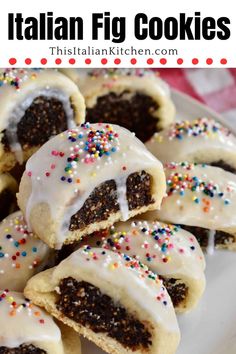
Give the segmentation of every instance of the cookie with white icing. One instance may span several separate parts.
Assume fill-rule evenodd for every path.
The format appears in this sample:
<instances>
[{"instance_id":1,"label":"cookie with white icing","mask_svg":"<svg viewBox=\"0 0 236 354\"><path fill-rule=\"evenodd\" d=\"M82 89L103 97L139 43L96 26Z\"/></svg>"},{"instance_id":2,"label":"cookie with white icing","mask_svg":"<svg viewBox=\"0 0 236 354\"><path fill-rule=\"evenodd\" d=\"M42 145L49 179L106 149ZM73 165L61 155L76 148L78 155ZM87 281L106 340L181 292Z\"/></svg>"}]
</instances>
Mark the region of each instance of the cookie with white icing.
<instances>
[{"instance_id":1,"label":"cookie with white icing","mask_svg":"<svg viewBox=\"0 0 236 354\"><path fill-rule=\"evenodd\" d=\"M214 120L209 118L201 118L191 121L180 121L173 123L163 131L154 134L154 136L146 143L146 147L159 159L164 163L175 161L176 162L188 161L195 163L204 163L222 168L229 172L236 173L236 137L226 128Z\"/></svg>"},{"instance_id":2,"label":"cookie with white icing","mask_svg":"<svg viewBox=\"0 0 236 354\"><path fill-rule=\"evenodd\" d=\"M155 217L159 220L182 225L186 229L194 234L203 247L207 247L210 254L215 248L226 248L236 250L236 219L235 215L236 199L236 177L233 173L227 172L220 168L206 165L186 163L170 163L165 166L165 171L167 183L167 197L164 198L160 210L152 213L151 218Z\"/></svg>"},{"instance_id":3,"label":"cookie with white icing","mask_svg":"<svg viewBox=\"0 0 236 354\"><path fill-rule=\"evenodd\" d=\"M0 353L5 354L81 354L80 341L78 334L68 327L64 325L57 325L49 314L48 315L45 311L34 305L31 301L27 299L20 293L7 290L0 290Z\"/></svg>"},{"instance_id":4,"label":"cookie with white icing","mask_svg":"<svg viewBox=\"0 0 236 354\"><path fill-rule=\"evenodd\" d=\"M4 172L12 169L17 163L21 164L25 161L44 143L53 136L84 121L85 109L84 100L77 87L72 81L56 70L50 69L0 69L0 76L0 171Z\"/></svg>"},{"instance_id":5,"label":"cookie with white icing","mask_svg":"<svg viewBox=\"0 0 236 354\"><path fill-rule=\"evenodd\" d=\"M7 173L2 173L4 174L0 174L0 221L4 219L6 216L18 209L17 207L16 198L16 194L18 190L18 185L16 181L11 175Z\"/></svg>"},{"instance_id":6,"label":"cookie with white icing","mask_svg":"<svg viewBox=\"0 0 236 354\"><path fill-rule=\"evenodd\" d=\"M168 85L160 79L158 72L146 69L116 69L64 69L63 72L71 78L78 86L84 96L87 110L86 121L93 123L102 121L123 126L136 134L142 141L146 141L152 136L155 131L159 131L167 126L173 121L175 113L175 108L171 99Z\"/></svg>"},{"instance_id":7,"label":"cookie with white icing","mask_svg":"<svg viewBox=\"0 0 236 354\"><path fill-rule=\"evenodd\" d=\"M159 275L163 280L165 286L170 296L176 311L181 312L188 311L197 305L205 289L205 277L204 273L205 265L205 260L201 248L196 239L192 234L179 227L174 225L161 223L156 221L135 220L117 223L109 229L98 232L91 237L86 238L84 242L94 247L101 247L105 249L109 249L115 252L124 253L134 258L148 266L150 270Z\"/></svg>"},{"instance_id":8,"label":"cookie with white icing","mask_svg":"<svg viewBox=\"0 0 236 354\"><path fill-rule=\"evenodd\" d=\"M28 283L24 293L35 303L45 308L55 317L73 328L87 338L91 340L108 353L117 354L145 353L162 354L174 354L179 341L179 330L173 306L161 279L140 262L128 256L99 248L93 248L86 246L75 252L56 267L36 275Z\"/></svg>"},{"instance_id":9,"label":"cookie with white icing","mask_svg":"<svg viewBox=\"0 0 236 354\"><path fill-rule=\"evenodd\" d=\"M48 246L39 239L36 238L33 234L29 232L28 228L21 212L19 211L10 215L0 223L0 287L3 289L8 289L16 291L23 291L24 288L28 280L35 274L43 269L49 261L49 258L51 254Z\"/></svg>"},{"instance_id":10,"label":"cookie with white icing","mask_svg":"<svg viewBox=\"0 0 236 354\"><path fill-rule=\"evenodd\" d=\"M18 203L26 218L27 222L35 233L51 247L60 249L64 243L71 243L85 235L110 226L121 219L126 220L145 211L158 209L166 190L165 176L162 165L131 132L121 127L104 123L92 124L86 123L72 130L67 131L52 139L39 149L37 153L28 160L20 186L18 197Z\"/></svg>"}]
</instances>

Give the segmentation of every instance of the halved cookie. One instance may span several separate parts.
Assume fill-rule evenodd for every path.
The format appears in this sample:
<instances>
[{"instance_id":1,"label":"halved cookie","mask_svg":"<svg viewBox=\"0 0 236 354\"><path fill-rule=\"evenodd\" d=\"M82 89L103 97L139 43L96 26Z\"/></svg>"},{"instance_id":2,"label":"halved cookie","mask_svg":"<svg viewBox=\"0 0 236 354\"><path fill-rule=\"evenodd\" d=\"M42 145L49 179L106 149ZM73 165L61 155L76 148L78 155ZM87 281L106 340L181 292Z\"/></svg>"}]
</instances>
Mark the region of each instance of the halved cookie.
<instances>
[{"instance_id":1,"label":"halved cookie","mask_svg":"<svg viewBox=\"0 0 236 354\"><path fill-rule=\"evenodd\" d=\"M134 135L124 128L103 123L93 124L86 123L72 130L67 131L50 140L27 162L26 170L21 181L18 197L19 205L33 231L52 248L60 248L65 243L70 243L81 238L86 234L108 227L121 219L126 220L135 215L150 210L158 209L166 190L165 177L162 164L156 159Z\"/></svg>"},{"instance_id":2,"label":"halved cookie","mask_svg":"<svg viewBox=\"0 0 236 354\"><path fill-rule=\"evenodd\" d=\"M236 199L236 177L234 173L227 172L220 168L206 165L200 165L185 162L183 163L170 163L165 166L165 171L167 182L167 196L163 200L160 211L155 212L149 217L163 221L181 225L181 226L194 234L203 247L208 247L208 252L212 252L215 248L224 248L236 250L236 219L235 215Z\"/></svg>"},{"instance_id":3,"label":"halved cookie","mask_svg":"<svg viewBox=\"0 0 236 354\"><path fill-rule=\"evenodd\" d=\"M0 104L1 108L0 115L0 172L10 171L17 163L21 164L25 161L44 143L53 136L84 121L85 109L84 100L77 87L72 81L56 70L48 69L43 70L39 69L0 69Z\"/></svg>"},{"instance_id":4,"label":"halved cookie","mask_svg":"<svg viewBox=\"0 0 236 354\"><path fill-rule=\"evenodd\" d=\"M162 282L157 275L151 272L140 262L125 255L118 254L114 252L100 248L91 248L87 246L78 250L56 267L43 272L30 279L24 293L36 304L43 307L59 320L75 329L79 333L91 340L108 353L117 354L145 353L162 354L174 354L179 342L179 330L172 303Z\"/></svg>"},{"instance_id":5,"label":"halved cookie","mask_svg":"<svg viewBox=\"0 0 236 354\"><path fill-rule=\"evenodd\" d=\"M126 128L135 133L140 140L146 141L152 136L154 132L162 129L169 125L173 121L175 113L175 108L170 96L169 88L167 84L161 80L158 73L147 69L118 69L63 69L62 71L76 83L84 96L87 110L86 120L92 123L104 121L113 124L117 124Z\"/></svg>"},{"instance_id":6,"label":"halved cookie","mask_svg":"<svg viewBox=\"0 0 236 354\"><path fill-rule=\"evenodd\" d=\"M176 311L180 312L189 311L197 305L205 289L205 277L204 273L205 265L205 260L200 246L195 238L192 234L177 226L156 221L149 222L144 220L136 219L131 221L118 223L108 229L97 232L87 238L82 242L94 247L100 247L120 253L124 253L147 265L151 271L158 274L163 280L163 282L170 296Z\"/></svg>"}]
</instances>

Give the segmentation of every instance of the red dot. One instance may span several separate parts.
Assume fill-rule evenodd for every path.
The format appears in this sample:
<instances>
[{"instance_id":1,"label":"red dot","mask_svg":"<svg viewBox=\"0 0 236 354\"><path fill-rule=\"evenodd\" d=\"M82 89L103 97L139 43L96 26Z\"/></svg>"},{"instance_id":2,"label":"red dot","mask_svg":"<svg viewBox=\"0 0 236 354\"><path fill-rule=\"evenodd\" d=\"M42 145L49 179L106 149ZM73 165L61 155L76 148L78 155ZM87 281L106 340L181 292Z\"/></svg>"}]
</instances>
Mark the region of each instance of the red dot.
<instances>
[{"instance_id":1,"label":"red dot","mask_svg":"<svg viewBox=\"0 0 236 354\"><path fill-rule=\"evenodd\" d=\"M58 58L55 60L55 64L60 65L62 61L60 58Z\"/></svg>"},{"instance_id":2,"label":"red dot","mask_svg":"<svg viewBox=\"0 0 236 354\"><path fill-rule=\"evenodd\" d=\"M213 63L213 59L211 58L207 58L206 61L207 65L211 65Z\"/></svg>"},{"instance_id":3,"label":"red dot","mask_svg":"<svg viewBox=\"0 0 236 354\"><path fill-rule=\"evenodd\" d=\"M183 59L182 58L178 58L177 60L177 64L181 65L182 63L183 65Z\"/></svg>"},{"instance_id":4,"label":"red dot","mask_svg":"<svg viewBox=\"0 0 236 354\"><path fill-rule=\"evenodd\" d=\"M199 61L197 58L193 58L192 60L192 64L195 65L196 65L200 62Z\"/></svg>"},{"instance_id":5,"label":"red dot","mask_svg":"<svg viewBox=\"0 0 236 354\"><path fill-rule=\"evenodd\" d=\"M76 63L74 62L76 62L74 58L70 58L72 59L69 59L69 64L73 64L72 65Z\"/></svg>"},{"instance_id":6,"label":"red dot","mask_svg":"<svg viewBox=\"0 0 236 354\"><path fill-rule=\"evenodd\" d=\"M91 59L87 58L86 60L85 58L85 63L89 65L90 63L91 65Z\"/></svg>"},{"instance_id":7,"label":"red dot","mask_svg":"<svg viewBox=\"0 0 236 354\"><path fill-rule=\"evenodd\" d=\"M18 61L14 58L10 58L9 61L10 66L11 65L15 65L17 62Z\"/></svg>"},{"instance_id":8,"label":"red dot","mask_svg":"<svg viewBox=\"0 0 236 354\"><path fill-rule=\"evenodd\" d=\"M105 58L104 57L101 61L101 62L103 65L107 64L107 59Z\"/></svg>"},{"instance_id":9,"label":"red dot","mask_svg":"<svg viewBox=\"0 0 236 354\"><path fill-rule=\"evenodd\" d=\"M160 63L163 65L164 65L168 62L167 61L165 58L161 58L163 59L160 59Z\"/></svg>"},{"instance_id":10,"label":"red dot","mask_svg":"<svg viewBox=\"0 0 236 354\"><path fill-rule=\"evenodd\" d=\"M148 65L152 65L154 62L155 61L151 58L149 58L148 60L147 58L147 63Z\"/></svg>"},{"instance_id":11,"label":"red dot","mask_svg":"<svg viewBox=\"0 0 236 354\"><path fill-rule=\"evenodd\" d=\"M118 65L121 63L121 60L118 58L117 57L114 61L115 64Z\"/></svg>"},{"instance_id":12,"label":"red dot","mask_svg":"<svg viewBox=\"0 0 236 354\"><path fill-rule=\"evenodd\" d=\"M137 62L138 61L134 58L133 57L130 61L132 65L135 65Z\"/></svg>"},{"instance_id":13,"label":"red dot","mask_svg":"<svg viewBox=\"0 0 236 354\"><path fill-rule=\"evenodd\" d=\"M223 58L222 58L220 62L222 65L228 64L227 63L227 59Z\"/></svg>"},{"instance_id":14,"label":"red dot","mask_svg":"<svg viewBox=\"0 0 236 354\"><path fill-rule=\"evenodd\" d=\"M30 65L32 61L30 58L26 58L25 60L25 64L28 65Z\"/></svg>"},{"instance_id":15,"label":"red dot","mask_svg":"<svg viewBox=\"0 0 236 354\"><path fill-rule=\"evenodd\" d=\"M42 58L41 61L42 66L43 65L47 64L47 59L46 58Z\"/></svg>"}]
</instances>

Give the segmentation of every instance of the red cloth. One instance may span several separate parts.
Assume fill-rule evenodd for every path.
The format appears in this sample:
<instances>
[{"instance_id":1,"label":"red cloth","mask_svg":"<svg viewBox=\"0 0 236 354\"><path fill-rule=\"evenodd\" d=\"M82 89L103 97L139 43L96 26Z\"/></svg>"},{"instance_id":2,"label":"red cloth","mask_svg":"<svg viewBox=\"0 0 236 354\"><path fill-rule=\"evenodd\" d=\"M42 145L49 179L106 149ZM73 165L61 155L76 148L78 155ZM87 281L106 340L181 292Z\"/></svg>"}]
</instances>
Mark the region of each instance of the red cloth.
<instances>
[{"instance_id":1,"label":"red cloth","mask_svg":"<svg viewBox=\"0 0 236 354\"><path fill-rule=\"evenodd\" d=\"M189 95L210 107L214 110L222 115L228 122L228 123L236 128L236 69L202 69L194 68L188 69L162 69L158 70L162 78L172 87Z\"/></svg>"}]
</instances>

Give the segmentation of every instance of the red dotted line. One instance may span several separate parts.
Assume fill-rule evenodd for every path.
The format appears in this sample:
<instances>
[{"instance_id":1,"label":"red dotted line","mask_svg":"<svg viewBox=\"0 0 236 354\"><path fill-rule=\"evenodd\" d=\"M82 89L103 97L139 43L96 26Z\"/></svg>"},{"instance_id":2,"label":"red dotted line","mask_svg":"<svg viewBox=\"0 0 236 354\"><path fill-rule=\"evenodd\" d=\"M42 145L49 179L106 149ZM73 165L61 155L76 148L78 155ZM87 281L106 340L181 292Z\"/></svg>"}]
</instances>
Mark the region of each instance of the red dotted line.
<instances>
[{"instance_id":1,"label":"red dotted line","mask_svg":"<svg viewBox=\"0 0 236 354\"><path fill-rule=\"evenodd\" d=\"M149 65L158 64L165 65L167 64L167 60L166 58L162 58L157 61L156 61L152 58L148 58L145 62ZM15 58L10 58L9 60L9 64L13 66L13 65L17 64L17 59ZM199 59L194 57L191 61L194 66L199 64ZM204 61L209 66L213 64L213 60L212 58L208 58ZM31 65L32 63L32 59L27 57L24 61L26 65ZM114 64L116 65L120 65L122 61L119 57L114 59ZM139 61L135 58L131 58L130 61L131 65L136 65ZM75 65L76 63L76 59L72 58L71 57L68 61L70 65ZM89 58L87 58L83 61L86 65L90 65L93 61ZM176 61L177 64L180 65L184 64L184 60L182 58L178 58ZM227 63L227 59L225 58L221 58L220 60L220 64L222 65L226 65ZM46 65L48 61L45 57L40 60L41 65ZM58 58L55 59L55 64L57 65L61 65L62 63L62 59ZM104 58L101 59L101 64L104 65L108 64L108 59Z\"/></svg>"}]
</instances>

